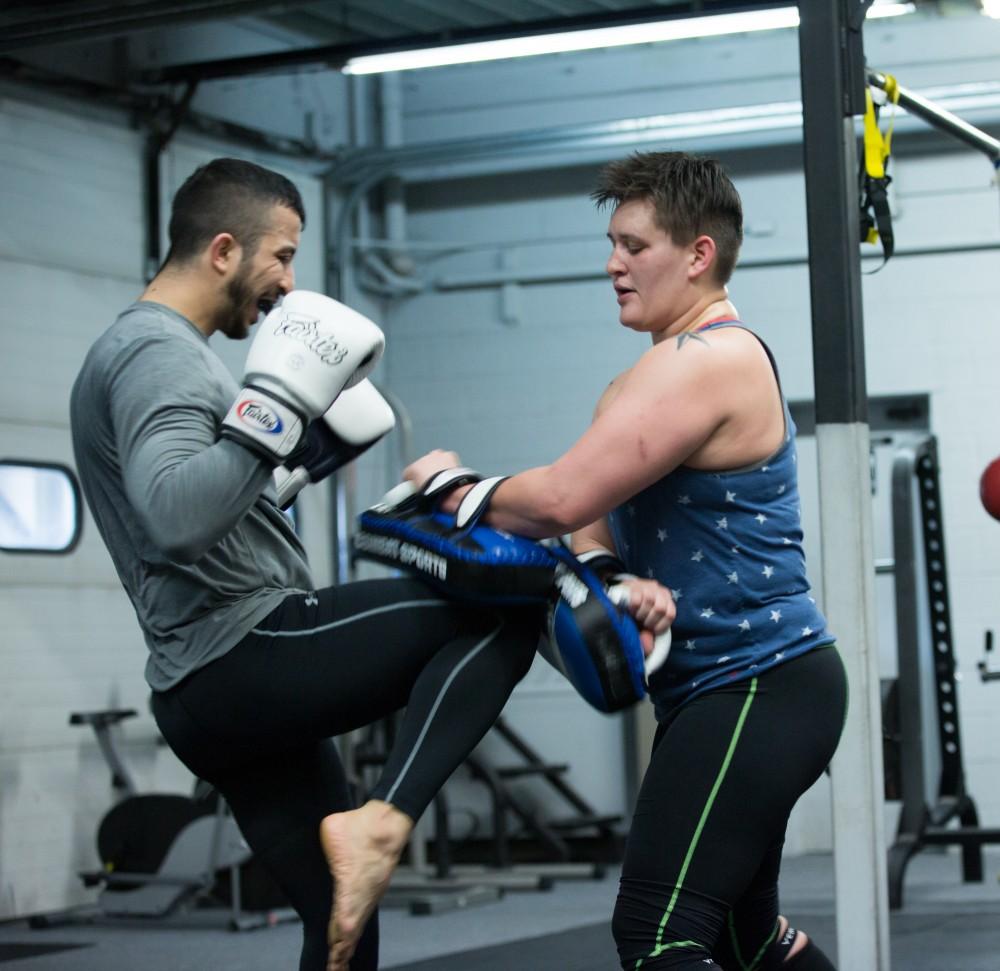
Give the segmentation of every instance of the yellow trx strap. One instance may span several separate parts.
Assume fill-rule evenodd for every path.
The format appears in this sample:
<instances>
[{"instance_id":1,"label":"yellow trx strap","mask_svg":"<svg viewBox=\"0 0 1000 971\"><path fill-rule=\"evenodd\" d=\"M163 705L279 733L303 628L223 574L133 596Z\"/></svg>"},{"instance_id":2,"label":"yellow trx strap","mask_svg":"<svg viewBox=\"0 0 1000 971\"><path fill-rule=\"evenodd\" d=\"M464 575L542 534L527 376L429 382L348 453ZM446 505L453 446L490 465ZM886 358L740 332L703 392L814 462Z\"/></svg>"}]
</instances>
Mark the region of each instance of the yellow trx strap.
<instances>
[{"instance_id":1,"label":"yellow trx strap","mask_svg":"<svg viewBox=\"0 0 1000 971\"><path fill-rule=\"evenodd\" d=\"M891 140L895 116L893 112L884 137L879 127L879 107L873 99L870 88L866 92L866 111L864 119L864 158L859 176L861 195L861 242L876 244L881 241L885 265L895 248L887 192L891 179L887 172L891 151ZM894 77L885 74L885 91L889 100L896 106L899 97L898 86Z\"/></svg>"}]
</instances>

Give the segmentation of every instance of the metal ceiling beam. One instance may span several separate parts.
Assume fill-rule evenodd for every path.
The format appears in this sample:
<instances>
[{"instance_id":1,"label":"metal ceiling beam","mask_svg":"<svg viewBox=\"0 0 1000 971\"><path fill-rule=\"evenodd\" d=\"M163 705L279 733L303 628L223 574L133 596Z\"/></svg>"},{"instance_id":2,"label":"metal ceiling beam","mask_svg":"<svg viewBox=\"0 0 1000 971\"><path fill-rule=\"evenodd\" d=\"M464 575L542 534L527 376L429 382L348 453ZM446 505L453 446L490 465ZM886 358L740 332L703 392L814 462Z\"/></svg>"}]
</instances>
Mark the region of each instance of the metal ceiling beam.
<instances>
[{"instance_id":1,"label":"metal ceiling beam","mask_svg":"<svg viewBox=\"0 0 1000 971\"><path fill-rule=\"evenodd\" d=\"M497 10L483 9L484 5L476 0L468 0L461 6L457 6L446 0L409 0L411 5L437 19L440 25L437 29L443 29L445 24L458 22L463 26L475 26L482 23L485 16L497 16ZM515 9L511 8L506 11L505 15L510 22L518 23L525 19Z\"/></svg>"},{"instance_id":2,"label":"metal ceiling beam","mask_svg":"<svg viewBox=\"0 0 1000 971\"><path fill-rule=\"evenodd\" d=\"M510 23L529 23L538 16L534 10L527 14L522 8L527 4L531 4L531 0L522 0L517 10L513 4L505 5L503 14ZM503 3L503 0L472 0L466 0L467 5L473 7L481 13L491 16L497 16L500 12L498 8L498 3Z\"/></svg>"},{"instance_id":3,"label":"metal ceiling beam","mask_svg":"<svg viewBox=\"0 0 1000 971\"><path fill-rule=\"evenodd\" d=\"M426 28L426 22L422 11L409 2L401 3L396 0L365 0L359 4L348 4L344 11L344 22L361 25L368 24L378 24L377 29L360 28L361 32L380 38L390 39L401 32L406 33L420 32Z\"/></svg>"},{"instance_id":4,"label":"metal ceiling beam","mask_svg":"<svg viewBox=\"0 0 1000 971\"><path fill-rule=\"evenodd\" d=\"M559 3L559 0L532 0L539 8L553 15L569 15L564 5Z\"/></svg>"},{"instance_id":5,"label":"metal ceiling beam","mask_svg":"<svg viewBox=\"0 0 1000 971\"><path fill-rule=\"evenodd\" d=\"M433 46L443 46L480 41L532 36L559 31L569 31L686 18L693 15L712 15L739 11L772 9L788 3L738 0L720 5L709 13L697 0L665 8L662 4L636 8L622 15L603 13L535 20L516 29L507 24L496 26L463 28L396 38L391 42L371 42L322 46L257 55L175 65L140 72L138 78L145 83L169 83L210 80L255 74L290 72L305 70L338 70L353 57Z\"/></svg>"},{"instance_id":6,"label":"metal ceiling beam","mask_svg":"<svg viewBox=\"0 0 1000 971\"><path fill-rule=\"evenodd\" d=\"M445 11L421 0L406 0L405 4L396 0L363 0L359 3L353 0L368 13L405 25L407 33L450 30L456 25L463 27L474 27L483 22L481 18L469 20L467 11L463 10L464 4L455 3L451 0L444 4Z\"/></svg>"},{"instance_id":7,"label":"metal ceiling beam","mask_svg":"<svg viewBox=\"0 0 1000 971\"><path fill-rule=\"evenodd\" d=\"M140 120L164 107L163 98L114 88L95 82L68 77L49 70L24 64L11 58L0 56L0 80L29 90L46 92L101 107L127 111ZM180 121L181 128L220 140L250 147L258 150L329 165L340 160L340 154L321 151L313 142L257 129L211 116L188 110Z\"/></svg>"},{"instance_id":8,"label":"metal ceiling beam","mask_svg":"<svg viewBox=\"0 0 1000 971\"><path fill-rule=\"evenodd\" d=\"M240 17L271 12L275 14L284 13L292 8L307 6L309 0L144 0L130 4L103 2L66 7L63 13L51 9L43 16L11 21L9 7L5 16L0 16L0 54L49 45L107 38L158 27L173 27L199 21Z\"/></svg>"},{"instance_id":9,"label":"metal ceiling beam","mask_svg":"<svg viewBox=\"0 0 1000 971\"><path fill-rule=\"evenodd\" d=\"M312 42L329 44L346 41L351 35L350 29L343 24L321 16L310 10L293 10L274 17L266 15L255 18L268 28L273 27L281 32L277 36L283 38L282 43L295 43L297 38L310 38Z\"/></svg>"}]
</instances>

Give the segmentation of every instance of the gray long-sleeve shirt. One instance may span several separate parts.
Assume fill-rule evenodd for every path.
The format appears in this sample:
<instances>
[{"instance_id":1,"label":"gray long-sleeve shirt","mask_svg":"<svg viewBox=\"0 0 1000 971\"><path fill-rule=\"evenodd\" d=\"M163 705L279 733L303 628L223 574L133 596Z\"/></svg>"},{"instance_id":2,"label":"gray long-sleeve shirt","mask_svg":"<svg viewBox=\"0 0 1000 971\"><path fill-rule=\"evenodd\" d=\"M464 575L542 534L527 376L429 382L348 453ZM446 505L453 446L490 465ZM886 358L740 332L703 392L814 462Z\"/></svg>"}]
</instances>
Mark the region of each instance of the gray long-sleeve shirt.
<instances>
[{"instance_id":1,"label":"gray long-sleeve shirt","mask_svg":"<svg viewBox=\"0 0 1000 971\"><path fill-rule=\"evenodd\" d=\"M311 590L313 586L303 547L286 516L276 506L269 465L238 444L217 438L220 423L239 391L237 383L200 332L185 318L160 303L139 302L126 309L90 350L71 391L70 416L76 465L87 501L150 647L145 677L154 690L164 690L232 648L290 592Z\"/></svg>"}]
</instances>

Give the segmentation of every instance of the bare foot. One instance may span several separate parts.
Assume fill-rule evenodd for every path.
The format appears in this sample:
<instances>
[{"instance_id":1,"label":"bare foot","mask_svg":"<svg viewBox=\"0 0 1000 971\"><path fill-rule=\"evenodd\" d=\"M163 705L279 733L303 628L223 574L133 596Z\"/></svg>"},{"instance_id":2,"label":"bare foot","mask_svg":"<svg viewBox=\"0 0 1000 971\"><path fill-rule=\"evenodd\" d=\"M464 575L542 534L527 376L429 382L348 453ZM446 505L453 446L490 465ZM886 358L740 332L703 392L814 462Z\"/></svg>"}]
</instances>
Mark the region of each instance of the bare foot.
<instances>
[{"instance_id":1,"label":"bare foot","mask_svg":"<svg viewBox=\"0 0 1000 971\"><path fill-rule=\"evenodd\" d=\"M328 933L330 951L327 971L345 971L367 921L384 893L414 824L410 817L391 805L381 801L370 801L358 809L326 816L320 823L320 841L334 880L334 903Z\"/></svg>"}]
</instances>

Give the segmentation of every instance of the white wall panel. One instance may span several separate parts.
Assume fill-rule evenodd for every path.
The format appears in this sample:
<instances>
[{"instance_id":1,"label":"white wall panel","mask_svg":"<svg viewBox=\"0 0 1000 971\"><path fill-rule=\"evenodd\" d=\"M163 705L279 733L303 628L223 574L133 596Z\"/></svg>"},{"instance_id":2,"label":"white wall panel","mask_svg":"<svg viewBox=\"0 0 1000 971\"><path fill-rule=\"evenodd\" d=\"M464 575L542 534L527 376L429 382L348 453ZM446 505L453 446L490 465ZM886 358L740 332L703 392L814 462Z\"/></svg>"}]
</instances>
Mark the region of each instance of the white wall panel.
<instances>
[{"instance_id":1,"label":"white wall panel","mask_svg":"<svg viewBox=\"0 0 1000 971\"><path fill-rule=\"evenodd\" d=\"M45 265L0 257L0 285L7 297L0 321L4 352L0 357L0 419L10 422L68 428L68 408L71 385L92 342L142 290L141 279L105 275L72 269L67 265ZM80 245L81 235L74 235L75 245L86 257L90 245ZM59 227L54 223L47 228L55 232ZM55 221L59 214L50 214Z\"/></svg>"},{"instance_id":2,"label":"white wall panel","mask_svg":"<svg viewBox=\"0 0 1000 971\"><path fill-rule=\"evenodd\" d=\"M0 99L0 168L5 173L0 183L0 259L68 269L78 273L136 281L141 275L143 250L141 136L135 131L95 120L87 115L78 116L7 98Z\"/></svg>"},{"instance_id":3,"label":"white wall panel","mask_svg":"<svg viewBox=\"0 0 1000 971\"><path fill-rule=\"evenodd\" d=\"M349 141L347 133L348 113L344 109L348 78L335 72L318 73L307 71L201 82L192 103L194 111L281 136L313 141L328 151ZM129 39L129 56L138 64L151 67L182 62L186 63L267 53L282 49L289 40L300 45L300 37L272 24L228 21L224 23L201 23L168 30L138 33Z\"/></svg>"}]
</instances>

